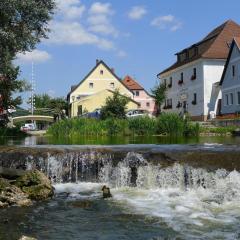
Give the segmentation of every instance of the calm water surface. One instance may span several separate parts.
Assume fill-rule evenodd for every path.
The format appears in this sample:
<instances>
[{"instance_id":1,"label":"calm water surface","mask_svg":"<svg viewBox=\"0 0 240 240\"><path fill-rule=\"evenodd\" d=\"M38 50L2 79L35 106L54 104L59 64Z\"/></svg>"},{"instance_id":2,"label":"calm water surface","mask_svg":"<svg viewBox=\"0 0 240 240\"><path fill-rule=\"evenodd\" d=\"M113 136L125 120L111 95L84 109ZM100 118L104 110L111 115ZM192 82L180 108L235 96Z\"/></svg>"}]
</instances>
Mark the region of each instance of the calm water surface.
<instances>
[{"instance_id":1,"label":"calm water surface","mask_svg":"<svg viewBox=\"0 0 240 240\"><path fill-rule=\"evenodd\" d=\"M112 145L135 144L202 144L207 143L212 144L216 143L217 144L229 144L240 145L240 137L225 136L211 137L190 137L186 138L182 137L178 138L165 137L161 136L152 136L148 137L144 136L128 137L93 137L71 138L61 138L57 139L52 137L46 137L48 136L40 137L32 136L30 137L20 138L8 137L0 138L0 145L25 145L29 146L40 145L96 145Z\"/></svg>"}]
</instances>

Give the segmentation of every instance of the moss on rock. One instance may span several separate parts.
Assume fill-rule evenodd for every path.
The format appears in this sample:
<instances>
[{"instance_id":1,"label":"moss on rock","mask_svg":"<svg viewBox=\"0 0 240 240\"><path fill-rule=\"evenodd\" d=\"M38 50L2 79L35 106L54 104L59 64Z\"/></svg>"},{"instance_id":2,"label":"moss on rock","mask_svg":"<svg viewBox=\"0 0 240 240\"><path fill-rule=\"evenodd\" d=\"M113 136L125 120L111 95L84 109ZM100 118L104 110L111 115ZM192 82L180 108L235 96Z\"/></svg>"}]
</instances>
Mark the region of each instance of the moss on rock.
<instances>
[{"instance_id":1,"label":"moss on rock","mask_svg":"<svg viewBox=\"0 0 240 240\"><path fill-rule=\"evenodd\" d=\"M54 190L51 184L51 181L41 172L37 170L32 171L26 173L26 174L20 177L16 180L15 185L20 188L24 193L28 194L29 198L33 200L43 200L52 197L54 193Z\"/></svg>"}]
</instances>

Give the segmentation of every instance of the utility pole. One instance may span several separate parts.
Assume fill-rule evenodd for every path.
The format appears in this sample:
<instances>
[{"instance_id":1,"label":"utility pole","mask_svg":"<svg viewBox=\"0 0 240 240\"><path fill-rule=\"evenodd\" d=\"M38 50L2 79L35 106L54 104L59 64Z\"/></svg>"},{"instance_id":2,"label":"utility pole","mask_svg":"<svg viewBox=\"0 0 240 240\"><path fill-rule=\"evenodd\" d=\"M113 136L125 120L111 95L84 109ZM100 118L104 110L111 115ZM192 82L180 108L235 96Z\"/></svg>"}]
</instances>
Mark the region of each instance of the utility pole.
<instances>
[{"instance_id":1,"label":"utility pole","mask_svg":"<svg viewBox=\"0 0 240 240\"><path fill-rule=\"evenodd\" d=\"M35 89L36 85L35 81L34 68L34 63L32 60L32 65L31 80L31 102L30 100L31 108L31 112L32 116L34 114L35 104Z\"/></svg>"}]
</instances>

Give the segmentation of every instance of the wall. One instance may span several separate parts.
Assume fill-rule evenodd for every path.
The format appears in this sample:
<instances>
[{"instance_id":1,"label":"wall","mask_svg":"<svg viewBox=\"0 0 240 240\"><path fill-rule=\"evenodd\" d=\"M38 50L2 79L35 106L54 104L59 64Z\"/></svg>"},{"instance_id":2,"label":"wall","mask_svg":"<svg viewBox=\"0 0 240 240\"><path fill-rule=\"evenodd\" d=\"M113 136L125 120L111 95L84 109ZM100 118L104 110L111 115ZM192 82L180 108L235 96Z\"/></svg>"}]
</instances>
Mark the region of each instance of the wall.
<instances>
[{"instance_id":1,"label":"wall","mask_svg":"<svg viewBox=\"0 0 240 240\"><path fill-rule=\"evenodd\" d=\"M211 111L214 111L216 114L218 100L221 98L221 93L216 83L220 82L224 68L225 60L204 60L203 64L204 68L204 115L208 116Z\"/></svg>"},{"instance_id":2,"label":"wall","mask_svg":"<svg viewBox=\"0 0 240 240\"><path fill-rule=\"evenodd\" d=\"M82 109L84 112L85 108L88 112L91 112L95 110L97 108L101 108L104 104L105 106L106 98L113 95L114 94L110 91L106 90L102 90L97 93L90 96L86 97L79 101L72 103L71 113L71 117L79 116L78 115L78 106L82 105ZM137 103L130 101L127 106L127 108L128 110L133 109L137 109L138 107Z\"/></svg>"},{"instance_id":3,"label":"wall","mask_svg":"<svg viewBox=\"0 0 240 240\"><path fill-rule=\"evenodd\" d=\"M179 101L183 104L183 100L187 102L187 109L191 116L199 116L203 115L204 96L203 93L203 65L201 60L195 61L180 67L166 74L161 75L161 80L167 79L167 87L172 76L172 87L167 89L167 98L172 98L172 107L174 108L168 110L164 110L164 112L173 112L178 113L183 112L183 107L177 109L176 107ZM197 104L195 105L192 104L194 92L197 94ZM196 80L191 80L193 73L193 68L196 68ZM184 76L183 78L184 82L182 85L179 85L178 82L180 80L182 71Z\"/></svg>"},{"instance_id":4,"label":"wall","mask_svg":"<svg viewBox=\"0 0 240 240\"><path fill-rule=\"evenodd\" d=\"M134 96L133 94L133 99L139 103L140 103L140 107L138 108L145 110L147 110L149 113L154 114L156 113L156 106L155 101L145 90L133 90L133 92L135 92ZM137 91L139 92L139 96L136 95L136 92ZM147 103L149 103L149 106L147 106Z\"/></svg>"},{"instance_id":5,"label":"wall","mask_svg":"<svg viewBox=\"0 0 240 240\"><path fill-rule=\"evenodd\" d=\"M237 95L239 91L240 93L240 52L238 48L237 48L235 44L234 46L226 72L225 77L222 84L222 109L221 114L226 114L240 112L240 106L238 103L238 97ZM232 73L232 68L233 64L235 67L235 75L233 78ZM233 103L234 104L230 103L230 96L231 92L233 95ZM229 102L227 106L226 99L226 94L228 94Z\"/></svg>"},{"instance_id":6,"label":"wall","mask_svg":"<svg viewBox=\"0 0 240 240\"><path fill-rule=\"evenodd\" d=\"M73 100L73 96L75 98L75 102L77 97L83 98L83 97L91 95L103 90L108 89L112 90L119 89L120 93L128 96L132 98L133 94L113 75L111 71L109 71L102 63L98 65L98 66L88 77L85 81L81 83L79 87L72 92L70 96L70 102L71 104ZM93 83L94 84L93 88L89 88L89 83ZM114 88L113 88L109 85L114 82ZM103 71L103 74L100 73L100 71Z\"/></svg>"}]
</instances>

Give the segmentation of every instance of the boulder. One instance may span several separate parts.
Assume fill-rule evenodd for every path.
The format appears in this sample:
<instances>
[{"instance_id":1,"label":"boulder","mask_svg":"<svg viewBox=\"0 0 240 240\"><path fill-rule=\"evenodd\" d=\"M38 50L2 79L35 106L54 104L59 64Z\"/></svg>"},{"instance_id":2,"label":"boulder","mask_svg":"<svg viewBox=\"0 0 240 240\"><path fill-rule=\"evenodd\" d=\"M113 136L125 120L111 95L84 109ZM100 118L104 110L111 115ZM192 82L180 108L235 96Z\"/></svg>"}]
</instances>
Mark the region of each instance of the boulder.
<instances>
[{"instance_id":1,"label":"boulder","mask_svg":"<svg viewBox=\"0 0 240 240\"><path fill-rule=\"evenodd\" d=\"M15 183L14 184L18 187L25 193L29 196L30 199L35 200L44 200L49 198L53 196L54 192L54 188L52 187L51 182L43 173L37 170L32 171L26 172L26 174L17 178Z\"/></svg>"},{"instance_id":2,"label":"boulder","mask_svg":"<svg viewBox=\"0 0 240 240\"><path fill-rule=\"evenodd\" d=\"M15 186L10 184L6 179L0 178L0 208L6 207L14 205L15 206L28 206L32 204L31 200L29 199L27 194L26 194L19 188Z\"/></svg>"}]
</instances>

